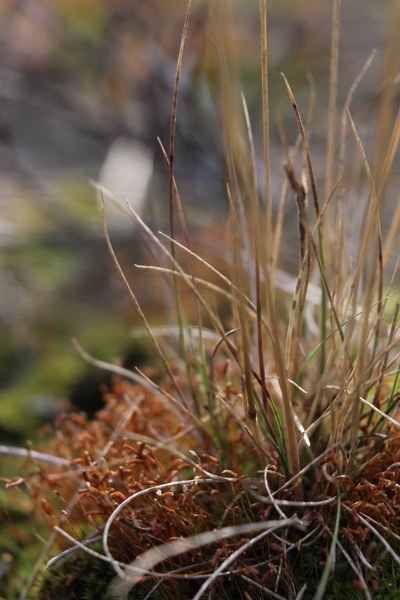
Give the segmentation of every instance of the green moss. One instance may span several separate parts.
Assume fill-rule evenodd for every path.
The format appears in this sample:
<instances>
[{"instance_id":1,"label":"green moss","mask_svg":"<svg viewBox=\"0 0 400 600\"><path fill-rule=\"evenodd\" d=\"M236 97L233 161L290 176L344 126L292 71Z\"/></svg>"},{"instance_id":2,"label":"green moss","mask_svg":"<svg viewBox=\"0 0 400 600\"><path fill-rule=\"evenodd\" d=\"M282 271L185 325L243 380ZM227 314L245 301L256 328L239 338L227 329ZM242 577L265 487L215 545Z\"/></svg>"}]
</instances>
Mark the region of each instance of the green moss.
<instances>
[{"instance_id":1,"label":"green moss","mask_svg":"<svg viewBox=\"0 0 400 600\"><path fill-rule=\"evenodd\" d=\"M42 519L36 519L31 512L32 505L28 497L23 495L18 489L5 491L1 488L0 493L0 566L2 573L0 580L0 599L15 600L20 598L21 591L31 575L34 564L44 545L43 539L48 537L49 529Z\"/></svg>"},{"instance_id":2,"label":"green moss","mask_svg":"<svg viewBox=\"0 0 400 600\"><path fill-rule=\"evenodd\" d=\"M374 600L397 600L400 595L400 573L397 566L389 554L379 562L380 566L376 572L363 573L366 582L370 593ZM330 576L323 600L335 600L339 598L349 598L359 600L366 598L364 592L356 586L357 575L343 556L339 554L335 570ZM312 598L316 592L323 568L323 563L321 557L316 557L316 547L300 552L297 558L292 564L293 574L299 590L306 582L307 590L304 598Z\"/></svg>"},{"instance_id":3,"label":"green moss","mask_svg":"<svg viewBox=\"0 0 400 600\"><path fill-rule=\"evenodd\" d=\"M132 324L130 319L122 317L117 319L113 316L100 318L96 311L91 311L90 315L83 310L81 316L66 315L67 319L75 318L75 325L63 323L66 330L65 334L55 335L56 323L49 321L46 326L46 330L35 343L41 343L36 357L27 370L22 370L7 389L0 393L0 421L3 427L19 435L22 443L27 439L35 438L38 426L45 420L51 420L60 408L57 404L58 400L72 395L76 384L86 378L92 380L97 379L98 383L108 380L109 376L107 372L87 364L74 348L70 340L71 331L75 331L80 343L89 353L103 361L112 362L121 355L131 354L131 367L141 362L148 353L149 342L134 340L135 353L129 353L129 348L121 348L121 339L126 339L126 333ZM62 315L58 317L62 323Z\"/></svg>"},{"instance_id":4,"label":"green moss","mask_svg":"<svg viewBox=\"0 0 400 600\"><path fill-rule=\"evenodd\" d=\"M32 591L31 600L53 600L56 596L61 597L65 600L106 600L126 598L116 591L116 595L110 595L108 586L115 577L115 571L106 563L88 556L83 552L68 560L61 566L46 574L36 589ZM147 597L151 591L151 600L175 600L179 598L192 598L205 580L180 580L163 581L158 587L155 580L148 580L135 586L128 594L127 600L141 600ZM226 578L217 583L213 591L213 598L217 600L230 600L235 597L242 598L244 590L250 590L249 584L237 578ZM208 592L202 595L203 600L209 597Z\"/></svg>"},{"instance_id":5,"label":"green moss","mask_svg":"<svg viewBox=\"0 0 400 600\"><path fill-rule=\"evenodd\" d=\"M93 600L105 598L105 591L108 583L114 575L112 567L102 561L94 559L84 553L80 553L73 558L60 565L56 565L51 571L45 574L40 584L38 589L33 590L30 598L38 600L53 600L54 597L61 597L65 600Z\"/></svg>"},{"instance_id":6,"label":"green moss","mask_svg":"<svg viewBox=\"0 0 400 600\"><path fill-rule=\"evenodd\" d=\"M115 576L115 572L107 563L93 558L83 553L79 553L51 571L45 574L39 586L31 597L40 600L52 600L56 596L62 594L63 600L99 600L111 597L107 594L108 586ZM367 582L369 578L369 590L373 600L397 600L400 592L400 575L394 563L388 555L380 562L383 569L365 576ZM366 596L354 583L357 579L356 574L342 556L338 561L335 571L330 577L324 600L335 600L339 598L349 598L356 600L362 600ZM307 582L307 588L303 598L308 599L313 598L318 586L323 567L315 556L312 548L298 554L298 560L293 562L293 574L298 590ZM151 599L161 600L193 597L202 582L179 580L179 584L165 581L152 592ZM243 591L255 594L255 588L239 578L227 578L218 583L213 592L213 599L218 600L226 600L233 597L243 597ZM149 580L136 586L128 595L128 600L145 598L155 586L155 581ZM288 595L288 588L281 584L279 592L285 599ZM371 579L377 582L372 586ZM205 593L204 598L209 596Z\"/></svg>"}]
</instances>

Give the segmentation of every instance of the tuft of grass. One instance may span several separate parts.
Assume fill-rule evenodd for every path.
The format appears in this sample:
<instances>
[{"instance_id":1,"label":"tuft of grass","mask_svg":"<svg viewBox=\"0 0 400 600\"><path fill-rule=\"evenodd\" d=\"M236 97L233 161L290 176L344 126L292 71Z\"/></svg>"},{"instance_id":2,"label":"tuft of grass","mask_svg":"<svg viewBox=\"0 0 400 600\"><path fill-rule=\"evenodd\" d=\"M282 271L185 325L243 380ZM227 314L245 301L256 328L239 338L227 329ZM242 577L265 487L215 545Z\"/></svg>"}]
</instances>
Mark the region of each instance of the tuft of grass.
<instances>
[{"instance_id":1,"label":"tuft of grass","mask_svg":"<svg viewBox=\"0 0 400 600\"><path fill-rule=\"evenodd\" d=\"M178 59L172 105L170 144L164 154L169 173L170 234L156 235L129 205L121 208L138 229L154 260L148 277L160 277L165 290L167 316L177 324L161 330L153 329L120 265L108 233L104 213L104 190L99 190L106 242L163 372L133 371L92 358L77 342L76 347L87 361L114 374L113 384L103 390L105 406L92 421L82 414L62 415L55 424L55 436L33 452L4 447L1 451L25 456L18 477L4 482L30 496L36 518L53 530L20 598L47 598L65 589L81 598L188 598L223 597L326 598L360 593L367 598L390 597L391 568L400 563L399 545L400 425L398 418L400 347L398 285L399 208L386 234L380 224L387 185L400 137L400 120L394 118L391 88L381 105L391 109L392 127L386 110L380 112L377 156L366 146L350 107L357 85L371 63L370 58L349 92L340 120L337 106L340 2L334 1L326 173L323 193L315 175L312 157L313 97L305 124L288 78L282 77L297 122L298 143L291 149L282 124L281 135L286 156L280 210L274 219L271 196L268 78L267 2L260 0L261 69L265 191L260 191L252 127L244 96L240 107L230 76L229 57L218 47L222 84L222 134L230 215L225 244L231 254L229 269L219 266L192 247L174 170L180 76L191 8L189 0ZM298 208L299 265L292 292L283 289L278 269L283 211L291 193ZM359 239L349 224L346 160L350 138L358 153L368 187ZM51 552L46 575L38 575ZM395 42L389 31L388 44Z\"/></svg>"}]
</instances>

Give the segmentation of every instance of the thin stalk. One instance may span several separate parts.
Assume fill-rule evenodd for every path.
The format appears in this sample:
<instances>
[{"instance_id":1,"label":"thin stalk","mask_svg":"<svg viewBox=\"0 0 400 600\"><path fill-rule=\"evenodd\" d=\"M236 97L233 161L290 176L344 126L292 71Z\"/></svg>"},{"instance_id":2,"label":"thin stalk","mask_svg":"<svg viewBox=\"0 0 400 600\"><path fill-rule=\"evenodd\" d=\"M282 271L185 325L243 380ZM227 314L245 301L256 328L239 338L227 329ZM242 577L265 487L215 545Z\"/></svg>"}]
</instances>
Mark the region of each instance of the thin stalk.
<instances>
[{"instance_id":1,"label":"thin stalk","mask_svg":"<svg viewBox=\"0 0 400 600\"><path fill-rule=\"evenodd\" d=\"M186 226L179 194L174 175L175 148L178 100L179 85L182 67L183 56L188 29L192 0L189 0L187 7L181 39L176 69L171 114L169 155L168 158L162 144L160 144L164 155L167 160L169 175L168 196L170 228L170 237L175 240L174 209L174 204L173 199L175 197L186 244L188 245L188 238ZM178 324L180 332L179 341L182 356L185 362L187 375L194 399L195 409L199 415L199 404L192 378L184 340L184 327L183 316L179 296L178 284L175 275L173 278L173 284ZM196 296L194 296L195 301L199 332L202 378L204 381L206 379L204 375L205 367L205 356L204 345L202 337L202 328L200 311ZM175 246L171 241L171 255L175 260ZM193 279L193 284L195 285L193 266L189 255L190 267Z\"/></svg>"},{"instance_id":2,"label":"thin stalk","mask_svg":"<svg viewBox=\"0 0 400 600\"><path fill-rule=\"evenodd\" d=\"M341 498L340 489L338 486L337 493L337 510L335 523L330 550L327 559L317 591L314 596L313 600L322 600L324 596L330 574L334 569L336 558L336 548L338 541L339 528L341 515Z\"/></svg>"},{"instance_id":3,"label":"thin stalk","mask_svg":"<svg viewBox=\"0 0 400 600\"><path fill-rule=\"evenodd\" d=\"M261 400L258 395L254 392L256 401L259 408L262 419L264 421L266 438L270 441L275 450L278 455L281 462L280 469L283 469L288 477L287 452L285 445L285 439L283 427L278 411L272 399L270 403L271 410L278 428L278 434L277 436L271 421L263 407Z\"/></svg>"},{"instance_id":4,"label":"thin stalk","mask_svg":"<svg viewBox=\"0 0 400 600\"><path fill-rule=\"evenodd\" d=\"M260 0L261 43L262 96L263 120L264 164L266 186L265 191L266 213L266 244L265 248L266 258L265 281L267 308L269 316L271 330L273 337L272 341L281 390L284 413L284 421L287 439L289 471L294 478L300 471L300 462L297 445L297 435L287 379L288 375L285 365L284 353L280 341L280 332L276 314L274 292L274 273L270 272L272 253L271 249L272 231L272 213L270 179L270 154L269 121L268 78L267 47L267 13L266 0ZM301 477L297 477L294 484L294 489L296 500L301 502L303 498L303 490Z\"/></svg>"},{"instance_id":5,"label":"thin stalk","mask_svg":"<svg viewBox=\"0 0 400 600\"><path fill-rule=\"evenodd\" d=\"M271 328L273 338L274 354L276 362L277 372L282 395L283 412L284 416L285 432L287 437L288 459L289 467L291 475L295 477L300 473L300 462L297 444L297 433L288 385L288 375L285 364L284 352L280 342L281 334L275 310L275 305L270 278L268 276L266 285L267 301L270 310ZM294 488L296 500L301 502L303 499L303 491L301 477L295 479Z\"/></svg>"},{"instance_id":6,"label":"thin stalk","mask_svg":"<svg viewBox=\"0 0 400 600\"><path fill-rule=\"evenodd\" d=\"M121 277L127 288L136 310L143 323L146 330L162 362L166 372L168 375L184 407L188 410L188 407L183 393L160 346L156 337L152 331L150 326L134 293L129 283L117 258L115 253L109 236L105 218L104 202L101 190L100 189L101 212L103 231L110 254Z\"/></svg>"},{"instance_id":7,"label":"thin stalk","mask_svg":"<svg viewBox=\"0 0 400 600\"><path fill-rule=\"evenodd\" d=\"M306 158L310 181L316 219L319 223L318 230L318 235L319 251L317 259L325 273L325 261L321 217L318 196L316 185L315 177L310 155L308 142L306 133L296 101L290 86L283 72L282 76L292 104L301 137ZM321 337L323 340L326 336L327 308L327 282L325 279L322 286L321 317ZM321 373L324 371L325 359L325 348L323 345L321 353L320 369Z\"/></svg>"},{"instance_id":8,"label":"thin stalk","mask_svg":"<svg viewBox=\"0 0 400 600\"><path fill-rule=\"evenodd\" d=\"M330 84L329 99L328 122L327 157L325 188L325 198L330 195L334 179L335 161L336 120L337 102L338 73L339 51L340 14L341 6L341 0L333 0L332 17L332 36L331 47L330 70ZM330 221L328 212L327 219L327 230L329 235Z\"/></svg>"},{"instance_id":9,"label":"thin stalk","mask_svg":"<svg viewBox=\"0 0 400 600\"><path fill-rule=\"evenodd\" d=\"M261 382L265 382L265 370L264 361L263 338L262 315L261 283L260 270L261 234L261 214L258 195L258 184L256 168L256 159L255 155L254 144L249 115L244 95L242 95L243 104L247 129L250 152L251 178L252 183L250 195L253 219L254 239L254 250L255 256L254 260L255 268L256 296L256 303L258 358L258 363ZM268 411L268 396L265 390L265 386L262 386L262 393L264 411Z\"/></svg>"},{"instance_id":10,"label":"thin stalk","mask_svg":"<svg viewBox=\"0 0 400 600\"><path fill-rule=\"evenodd\" d=\"M267 32L267 9L266 0L260 0L260 20L261 30L260 35L261 57L262 100L263 128L264 167L265 175L265 198L266 220L266 240L267 264L269 268L272 254L270 248L271 246L270 241L272 238L272 211L271 188L270 159L269 102L268 73Z\"/></svg>"},{"instance_id":11,"label":"thin stalk","mask_svg":"<svg viewBox=\"0 0 400 600\"><path fill-rule=\"evenodd\" d=\"M258 444L262 446L262 438L260 428L258 422L258 416L257 407L253 392L253 371L251 361L251 348L248 317L242 293L237 293L236 290L244 289L245 281L244 265L241 260L240 251L242 247L242 243L241 230L239 220L239 213L238 202L229 194L231 206L231 225L233 245L233 276L236 284L233 290L233 303L232 308L240 325L239 333L240 337L239 354L239 362L241 371L242 387L245 413L248 420L250 431L252 435L257 440Z\"/></svg>"},{"instance_id":12,"label":"thin stalk","mask_svg":"<svg viewBox=\"0 0 400 600\"><path fill-rule=\"evenodd\" d=\"M197 363L200 369L200 373L206 393L208 396L206 369L206 361L201 313L199 304L196 296L194 296L199 336L199 350L201 361ZM186 248L189 249L189 238L179 193L174 175L172 180L175 199L176 201ZM196 280L191 252L187 252L188 263L193 285L196 286ZM165 149L162 144L159 138L159 144L169 169L171 164ZM180 321L179 325L183 334L183 319L178 299L177 311ZM185 360L188 378L190 385L192 382L192 378L189 366ZM195 402L195 406L198 412L198 406L197 395L193 386L191 385ZM183 339L180 337L181 348L183 351L183 356L186 356ZM175 248L174 239L171 234L171 248ZM172 254L175 259L175 253L172 253ZM176 295L177 290L175 286Z\"/></svg>"},{"instance_id":13,"label":"thin stalk","mask_svg":"<svg viewBox=\"0 0 400 600\"><path fill-rule=\"evenodd\" d=\"M364 367L366 357L368 337L368 333L370 329L369 314L368 308L373 291L374 281L371 277L365 299L365 304L366 310L364 311L360 330L360 339L358 345L359 348L355 373L356 386L351 400L350 407L351 424L350 427L350 452L346 472L347 476L351 474L355 460L359 424L360 420L360 408L358 399L360 395L363 381ZM347 404L345 401L340 412L342 413ZM342 441L340 438L338 441Z\"/></svg>"},{"instance_id":14,"label":"thin stalk","mask_svg":"<svg viewBox=\"0 0 400 600\"><path fill-rule=\"evenodd\" d=\"M183 56L189 22L192 0L189 0L185 17L180 46L176 69L171 114L170 136L169 159L169 182L168 193L169 207L170 229L170 234L172 238L175 238L174 224L174 207L173 203L174 191L174 171L175 149L177 114L179 84L182 66ZM175 251L173 247L171 247L171 252L173 256Z\"/></svg>"},{"instance_id":15,"label":"thin stalk","mask_svg":"<svg viewBox=\"0 0 400 600\"><path fill-rule=\"evenodd\" d=\"M361 274L365 261L367 251L372 235L373 226L376 225L377 233L378 255L378 316L381 312L383 291L383 261L382 238L381 228L379 216L380 207L381 207L382 196L379 197L376 193L371 171L365 153L362 143L357 131L356 127L349 110L347 111L348 118L362 158L366 173L373 203L373 209L362 242L355 274L352 285L352 290L353 310L355 309L360 281ZM377 340L377 336L375 339L375 349L376 351Z\"/></svg>"}]
</instances>

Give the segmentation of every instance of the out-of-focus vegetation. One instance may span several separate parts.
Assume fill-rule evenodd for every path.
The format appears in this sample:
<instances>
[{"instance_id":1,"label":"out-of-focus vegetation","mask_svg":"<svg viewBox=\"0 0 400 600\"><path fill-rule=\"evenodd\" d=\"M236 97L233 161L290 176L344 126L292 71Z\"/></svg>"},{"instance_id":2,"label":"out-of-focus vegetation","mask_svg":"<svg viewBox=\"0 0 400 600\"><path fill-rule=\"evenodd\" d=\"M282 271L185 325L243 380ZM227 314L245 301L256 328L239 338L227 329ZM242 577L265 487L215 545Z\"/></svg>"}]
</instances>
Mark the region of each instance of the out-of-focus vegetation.
<instances>
[{"instance_id":1,"label":"out-of-focus vegetation","mask_svg":"<svg viewBox=\"0 0 400 600\"><path fill-rule=\"evenodd\" d=\"M120 137L140 144L153 175L142 200L146 214L159 222L166 213L166 170L155 137L167 143L174 70L186 2L159 0L77 1L3 0L0 6L0 204L1 288L0 301L1 353L0 376L0 415L3 429L26 437L34 422L31 413L53 415L59 398L65 396L84 368L68 340L73 335L106 360L124 353L130 342L121 334L135 322L105 250L94 192L88 182L90 178L98 180L109 149ZM219 77L220 65L210 62L210 40L207 34L207 2L197 2L186 52L180 98L176 174L189 219L201 225L211 214L222 214L226 205L220 166L220 142L215 136L219 100L213 85ZM309 101L309 84L304 74L306 69L315 80L319 110L327 106L326 64L329 59L331 3L309 0L302 2L287 1L271 6L269 32L272 110L293 118L279 74L283 70L296 88L299 105ZM384 51L384 30L387 4L352 0L344 5L341 38L341 83L338 93L344 95L374 45L380 52L356 99L366 118L381 83L379 67ZM260 97L257 3L234 2L226 15L237 43L233 49L239 77L251 109L257 109ZM140 250L124 220L115 215L109 224L126 266L134 263ZM119 176L119 198L136 199L138 180L134 163ZM279 170L284 156L272 121L274 152L270 156ZM254 110L256 143L260 145L261 111ZM325 134L322 127L313 134L323 147ZM297 234L289 221L286 233L289 239ZM288 243L287 262L297 260Z\"/></svg>"}]
</instances>

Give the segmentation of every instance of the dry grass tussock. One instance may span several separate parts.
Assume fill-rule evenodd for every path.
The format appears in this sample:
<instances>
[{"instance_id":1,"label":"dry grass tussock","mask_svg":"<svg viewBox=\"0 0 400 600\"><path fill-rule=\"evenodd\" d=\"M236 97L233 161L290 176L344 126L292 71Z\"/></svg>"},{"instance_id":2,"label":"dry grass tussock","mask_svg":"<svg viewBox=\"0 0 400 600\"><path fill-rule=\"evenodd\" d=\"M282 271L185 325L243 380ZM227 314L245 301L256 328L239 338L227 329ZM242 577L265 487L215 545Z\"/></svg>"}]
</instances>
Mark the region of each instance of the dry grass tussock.
<instances>
[{"instance_id":1,"label":"dry grass tussock","mask_svg":"<svg viewBox=\"0 0 400 600\"><path fill-rule=\"evenodd\" d=\"M223 271L193 251L173 171L179 85L186 36L190 34L190 1L176 71L169 148L163 152L169 169L170 234L155 235L129 205L123 208L150 248L154 262L147 277L161 279L169 313L177 325L152 329L120 267L107 232L102 189L99 190L106 241L153 347L161 371L151 375L100 362L75 343L85 360L115 373L112 388L104 390L105 406L91 422L81 415L65 415L55 424L55 437L36 452L26 451L27 459L17 479L6 484L28 491L37 514L47 522L52 532L21 597L47 598L57 592L57 580L72 597L93 597L79 588L87 571L101 560L101 597L190 598L310 598L329 597L334 571L347 566L352 587L371 599L380 588L379 574L384 555L399 564L400 424L398 419L400 355L398 261L400 204L387 231L382 233L380 217L400 134L400 118L394 118L395 75L386 64L387 84L381 95L375 152L369 160L351 110L351 100L373 57L369 59L339 111L337 103L340 0L333 1L332 45L326 176L322 186L316 183L312 159L313 92L307 117L300 114L290 82L282 78L297 121L298 142L290 148L282 124L281 131L286 158L280 208L274 217L271 203L266 0L260 0L265 190L260 191L250 119L243 96L240 110L221 48L223 136L230 215L228 226L230 268ZM299 264L297 277L286 286L278 269L286 199L294 197L298 209ZM346 162L349 143L358 152L368 188L359 240L349 222ZM77 569L75 558L89 555L88 566Z\"/></svg>"}]
</instances>

